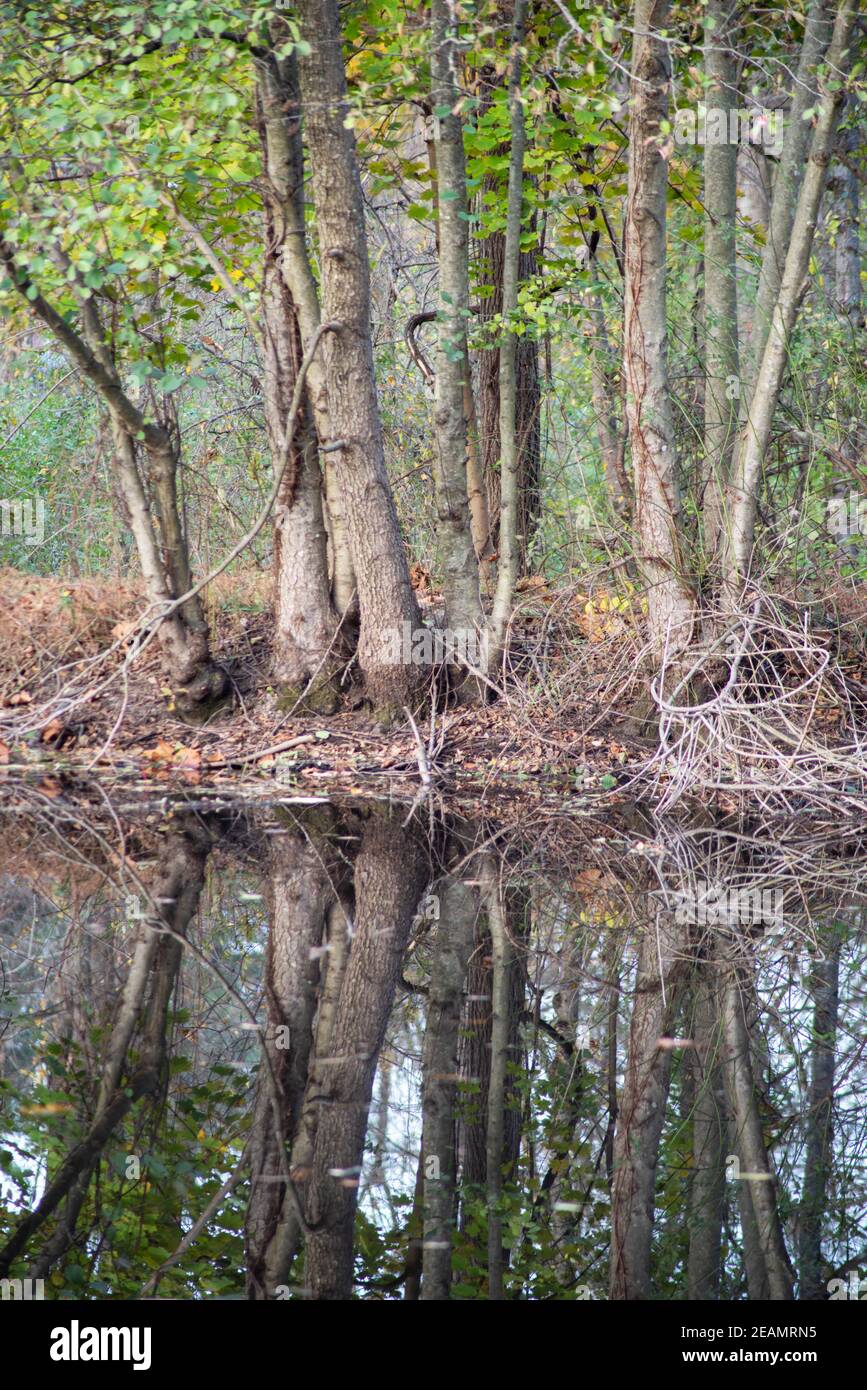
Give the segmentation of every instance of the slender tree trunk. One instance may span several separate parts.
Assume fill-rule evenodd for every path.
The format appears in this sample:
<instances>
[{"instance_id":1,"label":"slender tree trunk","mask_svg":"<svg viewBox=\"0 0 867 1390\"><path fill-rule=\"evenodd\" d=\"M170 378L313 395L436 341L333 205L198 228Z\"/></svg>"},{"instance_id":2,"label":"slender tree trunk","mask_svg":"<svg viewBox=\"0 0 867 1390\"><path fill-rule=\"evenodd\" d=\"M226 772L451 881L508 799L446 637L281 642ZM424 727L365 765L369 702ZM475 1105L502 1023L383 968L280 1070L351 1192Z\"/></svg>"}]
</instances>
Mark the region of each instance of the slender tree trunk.
<instances>
[{"instance_id":1,"label":"slender tree trunk","mask_svg":"<svg viewBox=\"0 0 867 1390\"><path fill-rule=\"evenodd\" d=\"M822 1275L821 1243L832 1165L832 1127L838 1004L840 939L827 947L827 953L815 962L811 978L814 1008L809 1104L806 1119L806 1151L799 1219L799 1296L801 1300L818 1300L827 1297L827 1287Z\"/></svg>"},{"instance_id":2,"label":"slender tree trunk","mask_svg":"<svg viewBox=\"0 0 867 1390\"><path fill-rule=\"evenodd\" d=\"M312 406L304 405L276 506L274 522L275 618L272 673L294 702L313 681L306 698L319 709L336 707L337 698L332 679L348 655L345 639L338 635L338 617L331 600L317 435ZM293 65L271 54L257 63L257 118L262 147L265 196L264 235L265 245L261 302L265 376L264 394L266 421L272 458L279 467L293 391L303 352L299 314L283 267L289 260L286 244L290 229L303 222L303 158ZM322 376L318 356L310 367Z\"/></svg>"},{"instance_id":3,"label":"slender tree trunk","mask_svg":"<svg viewBox=\"0 0 867 1390\"><path fill-rule=\"evenodd\" d=\"M40 319L102 397L111 421L114 446L113 464L128 513L149 602L159 610L190 589L190 571L187 545L180 521L176 491L179 456L169 433L162 425L147 421L125 392L92 296L80 305L83 330L81 335L39 292L31 279L16 266L14 246L0 239L0 259L32 314ZM224 696L227 685L225 673L211 661L208 630L198 594L159 623L159 639L175 705L181 713L192 714ZM151 482L157 505L158 536L138 458L137 440L151 466ZM75 273L66 254L59 250L53 258L70 273Z\"/></svg>"},{"instance_id":4,"label":"slender tree trunk","mask_svg":"<svg viewBox=\"0 0 867 1390\"><path fill-rule=\"evenodd\" d=\"M738 423L739 380L737 278L735 232L737 220L737 146L707 140L704 153L704 194L705 404L703 486L703 524L705 553L713 563L719 546L722 499L729 473ZM724 114L726 124L736 98L738 21L736 0L709 0L705 41L705 69L709 84L706 103Z\"/></svg>"},{"instance_id":5,"label":"slender tree trunk","mask_svg":"<svg viewBox=\"0 0 867 1390\"><path fill-rule=\"evenodd\" d=\"M486 911L477 924L476 938L468 969L466 1014L461 1032L460 1065L462 1080L474 1087L473 1101L465 1105L460 1137L462 1188L471 1187L482 1192L487 1181L487 1137L492 1051L493 946ZM524 979L522 963L516 952L511 951L508 1000L509 1018L508 1046L511 1060L516 1061L518 1054L520 1017L524 1006ZM503 1171L507 1176L514 1172L520 1148L520 1120L514 1087L510 1079L505 1109ZM524 931L523 919L524 905L507 893L506 904L510 937L516 940Z\"/></svg>"},{"instance_id":6,"label":"slender tree trunk","mask_svg":"<svg viewBox=\"0 0 867 1390\"><path fill-rule=\"evenodd\" d=\"M835 255L835 297L838 311L858 334L865 326L862 308L860 227L860 182L857 170L853 165L858 156L859 128L854 124L839 134L842 160L835 170L835 189L839 222Z\"/></svg>"},{"instance_id":7,"label":"slender tree trunk","mask_svg":"<svg viewBox=\"0 0 867 1390\"><path fill-rule=\"evenodd\" d=\"M334 896L327 852L323 852L323 836L296 832L271 839L269 875L270 920L265 969L266 1017L250 1144L251 1187L245 1222L245 1238L248 1296L255 1300L274 1299L278 1286L287 1284L292 1253L287 1197L279 1146L290 1145L296 1132L307 1079L320 974L320 960L329 909ZM279 1124L274 1112L271 1078L279 1093L281 1108Z\"/></svg>"},{"instance_id":8,"label":"slender tree trunk","mask_svg":"<svg viewBox=\"0 0 867 1390\"><path fill-rule=\"evenodd\" d=\"M313 1046L302 1108L291 1152L291 1173L298 1192L302 1194L311 1177L317 1130L323 1097L327 1092L335 1016L350 953L350 933L353 905L351 899L342 897L328 911L325 965L315 1024ZM279 1263L287 1278L301 1244L302 1228L298 1209L287 1191L284 1196L280 1214Z\"/></svg>"},{"instance_id":9,"label":"slender tree trunk","mask_svg":"<svg viewBox=\"0 0 867 1390\"><path fill-rule=\"evenodd\" d=\"M521 59L526 13L526 0L515 0L509 63L509 97L511 142L503 268L502 316L503 330L499 353L500 507L498 575L490 624L489 663L493 669L501 657L520 567L520 555L518 538L520 457L517 429L517 338L511 321L518 304L520 242L522 225L523 168L526 137L521 87Z\"/></svg>"},{"instance_id":10,"label":"slender tree trunk","mask_svg":"<svg viewBox=\"0 0 867 1390\"><path fill-rule=\"evenodd\" d=\"M524 333L517 338L515 360L516 386L516 433L519 461L518 545L522 572L529 572L529 552L541 511L541 391L538 343L531 333ZM492 549L496 549L501 505L499 346L484 347L478 354L480 462L491 523ZM483 325L502 313L505 234L497 229L482 241L478 262L478 276L491 291L480 302L479 320ZM538 273L538 256L534 248L520 250L518 266L518 283L523 285ZM501 192L501 181L491 179L488 191ZM508 154L510 148L504 145L502 153Z\"/></svg>"},{"instance_id":11,"label":"slender tree trunk","mask_svg":"<svg viewBox=\"0 0 867 1390\"><path fill-rule=\"evenodd\" d=\"M676 659L692 639L695 603L686 578L674 425L666 356L666 226L667 162L660 152L661 122L667 118L671 67L667 43L656 36L669 20L669 0L636 0L634 11L628 191L624 241L625 282L624 369L635 496L634 513L639 564L647 586L650 636L655 661Z\"/></svg>"},{"instance_id":12,"label":"slender tree trunk","mask_svg":"<svg viewBox=\"0 0 867 1390\"><path fill-rule=\"evenodd\" d=\"M154 1094L162 1083L166 1057L166 1035L168 1008L181 963L182 941L198 905L210 841L198 822L172 831L159 851L159 864L150 894L158 910L145 918L137 934L128 983L122 993L106 1049L93 1116L82 1138L68 1150L34 1209L18 1225L0 1252L0 1277L5 1277L12 1261L25 1251L30 1241L55 1212L59 1212L54 1230L29 1268L30 1278L43 1278L74 1241L78 1219L106 1146L138 1099ZM137 1028L141 1034L134 1065L129 1067L130 1049Z\"/></svg>"},{"instance_id":13,"label":"slender tree trunk","mask_svg":"<svg viewBox=\"0 0 867 1390\"><path fill-rule=\"evenodd\" d=\"M770 163L761 145L742 144L737 147L736 164L737 193L736 197L737 219L735 236L737 252L736 256L739 363L750 361L753 353L757 285L761 267L761 249L765 244L770 213ZM744 381L739 379L740 415L745 413L748 399Z\"/></svg>"},{"instance_id":14,"label":"slender tree trunk","mask_svg":"<svg viewBox=\"0 0 867 1390\"><path fill-rule=\"evenodd\" d=\"M718 1301L720 1292L721 1268L721 1240L725 1190L725 1161L726 1112L724 1088L719 1061L720 1042L713 984L702 969L696 983L694 1025L695 1050L692 1056L695 1080L695 1098L692 1117L693 1137L693 1159L689 1204L688 1298L692 1301Z\"/></svg>"},{"instance_id":15,"label":"slender tree trunk","mask_svg":"<svg viewBox=\"0 0 867 1390\"><path fill-rule=\"evenodd\" d=\"M586 294L591 327L591 344L590 363L593 406L609 501L615 516L626 517L630 512L630 484L625 465L626 436L618 418L616 382L620 374L615 361L608 334L595 254L591 253L589 260L590 286Z\"/></svg>"},{"instance_id":16,"label":"slender tree trunk","mask_svg":"<svg viewBox=\"0 0 867 1390\"><path fill-rule=\"evenodd\" d=\"M444 1300L450 1297L452 1267L452 1234L455 1218L456 1168L455 1122L459 1034L465 980L479 907L477 890L458 879L448 879L440 890L440 914L434 946L423 1057L422 1109L423 1117L423 1203L424 1215L422 1300Z\"/></svg>"},{"instance_id":17,"label":"slender tree trunk","mask_svg":"<svg viewBox=\"0 0 867 1390\"><path fill-rule=\"evenodd\" d=\"M347 95L337 0L299 0L297 8L301 34L311 49L298 63L320 253L323 317L338 328L322 342L329 417L359 593L361 620L358 659L369 698L386 719L411 699L418 681L417 669L400 661L402 633L418 627L419 615L386 468L375 381L370 322L370 281L362 195L353 132L346 127Z\"/></svg>"},{"instance_id":18,"label":"slender tree trunk","mask_svg":"<svg viewBox=\"0 0 867 1390\"><path fill-rule=\"evenodd\" d=\"M496 573L493 557L493 542L488 493L479 436L479 430L469 353L464 356L464 411L467 421L467 483L472 535L482 586L487 594L490 590Z\"/></svg>"},{"instance_id":19,"label":"slender tree trunk","mask_svg":"<svg viewBox=\"0 0 867 1390\"><path fill-rule=\"evenodd\" d=\"M519 335L515 348L515 433L517 444L519 473L518 492L517 537L521 573L529 573L531 544L541 511L541 398L538 342L531 332ZM500 519L501 491L500 354L499 345L485 347L478 353L479 431L481 463L491 519L492 549L496 550ZM505 261L505 233L496 228L479 243L477 277L486 290L479 303L479 321L484 326L502 314ZM479 119L489 110L502 76L488 63L479 72ZM538 273L538 256L535 246L518 250L518 284L523 285ZM497 14L497 23L504 32L515 19L513 5L500 4ZM502 178L498 174L485 177L481 193L503 194ZM491 154L499 159L510 154L509 144L496 147ZM529 214L524 230L535 226L535 212Z\"/></svg>"},{"instance_id":20,"label":"slender tree trunk","mask_svg":"<svg viewBox=\"0 0 867 1390\"><path fill-rule=\"evenodd\" d=\"M356 923L351 949L335 1011L329 1061L319 1099L321 1111L316 1131L312 1167L307 1186L307 1220L313 1228L306 1241L306 1283L314 1300L349 1300L352 1292L354 1218L373 1083L414 914L425 882L426 863L418 844L394 822L375 813L366 826L355 869Z\"/></svg>"},{"instance_id":21,"label":"slender tree trunk","mask_svg":"<svg viewBox=\"0 0 867 1390\"><path fill-rule=\"evenodd\" d=\"M774 1301L787 1301L793 1298L792 1280L776 1198L774 1181L765 1145L754 1082L749 1033L744 1013L743 984L740 973L730 965L722 987L721 1013L724 1043L723 1065L728 1103L736 1137L736 1150L740 1166L739 1183L748 1183L757 1230L758 1242L765 1268L769 1298Z\"/></svg>"},{"instance_id":22,"label":"slender tree trunk","mask_svg":"<svg viewBox=\"0 0 867 1390\"><path fill-rule=\"evenodd\" d=\"M279 235L274 253L295 309L303 345L310 344L321 322L319 295L309 258L305 220L303 147L301 137L301 102L296 55L294 51L279 61L272 54L257 63L257 83L269 154L269 165L286 171L282 179L286 185L279 197ZM353 633L357 622L358 598L344 510L334 454L326 451L323 458L325 496L331 565L330 581L333 605L343 620L343 633ZM320 446L325 448L333 442L328 411L328 394L323 361L317 353L310 365L307 378L307 392ZM288 36L284 18L272 20L272 38L275 43Z\"/></svg>"},{"instance_id":23,"label":"slender tree trunk","mask_svg":"<svg viewBox=\"0 0 867 1390\"><path fill-rule=\"evenodd\" d=\"M479 587L479 570L470 527L467 474L469 445L466 404L467 324L469 309L469 246L465 162L462 122L457 110L459 99L457 34L448 0L431 0L431 101L434 112L439 279L438 335L436 361L436 394L434 414L437 450L435 483L438 523L439 559L449 628L475 633L482 616Z\"/></svg>"},{"instance_id":24,"label":"slender tree trunk","mask_svg":"<svg viewBox=\"0 0 867 1390\"><path fill-rule=\"evenodd\" d=\"M833 91L824 90L810 149L809 160L794 215L783 272L752 395L747 419L739 435L726 507L726 593L730 607L737 604L743 579L748 575L751 564L761 476L788 355L788 347L808 269L817 218L844 89L837 79ZM843 0L836 20L827 63L830 73L846 71L846 58L855 11L849 0Z\"/></svg>"},{"instance_id":25,"label":"slender tree trunk","mask_svg":"<svg viewBox=\"0 0 867 1390\"><path fill-rule=\"evenodd\" d=\"M503 1226L501 1209L505 1152L505 1121L507 1066L509 1059L510 1025L510 995L509 980L512 951L497 864L487 856L483 862L481 875L491 936L492 976L491 1025L491 1056L487 1103L486 1171L488 1216L488 1299L500 1302L504 1297L504 1271Z\"/></svg>"},{"instance_id":26,"label":"slender tree trunk","mask_svg":"<svg viewBox=\"0 0 867 1390\"><path fill-rule=\"evenodd\" d=\"M404 1301L420 1301L423 1265L424 1193L424 1154L421 1148L417 1165L412 1207L407 1223L407 1252L404 1273Z\"/></svg>"},{"instance_id":27,"label":"slender tree trunk","mask_svg":"<svg viewBox=\"0 0 867 1390\"><path fill-rule=\"evenodd\" d=\"M828 48L834 22L834 6L831 0L812 0L807 8L805 28L797 71L793 83L791 105L788 114L782 154L774 179L773 194L757 293L755 330L753 336L752 372L748 387L751 391L757 379L766 342L771 331L775 305L780 292L791 239L799 193L805 174L812 130L811 122L804 119L805 113L816 105L817 80L816 71Z\"/></svg>"},{"instance_id":28,"label":"slender tree trunk","mask_svg":"<svg viewBox=\"0 0 867 1390\"><path fill-rule=\"evenodd\" d=\"M656 1167L670 1080L671 1051L660 1044L670 1032L675 1014L677 982L686 948L685 931L675 923L673 914L666 913L644 931L637 968L627 1064L614 1144L614 1172L611 1193L611 1258L609 1299L615 1300L645 1300L651 1297L651 1245L654 1219Z\"/></svg>"}]
</instances>

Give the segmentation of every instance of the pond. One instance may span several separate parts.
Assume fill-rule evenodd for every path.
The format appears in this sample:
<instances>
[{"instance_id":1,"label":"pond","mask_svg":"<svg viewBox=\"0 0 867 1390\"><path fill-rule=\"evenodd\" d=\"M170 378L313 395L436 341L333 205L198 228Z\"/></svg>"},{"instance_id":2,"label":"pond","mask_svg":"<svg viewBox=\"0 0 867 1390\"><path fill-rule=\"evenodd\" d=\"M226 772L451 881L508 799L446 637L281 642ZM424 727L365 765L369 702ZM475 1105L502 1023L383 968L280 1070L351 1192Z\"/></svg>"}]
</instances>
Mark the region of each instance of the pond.
<instances>
[{"instance_id":1,"label":"pond","mask_svg":"<svg viewBox=\"0 0 867 1390\"><path fill-rule=\"evenodd\" d=\"M867 1076L865 1052L865 835L856 825L720 817L695 806L678 818L656 816L649 806L589 804L580 814L553 814L533 804L461 806L327 795L249 802L169 796L114 804L103 789L81 786L74 796L7 790L0 834L0 1276L61 1299L689 1301L825 1300L857 1296L865 1268Z\"/></svg>"}]
</instances>

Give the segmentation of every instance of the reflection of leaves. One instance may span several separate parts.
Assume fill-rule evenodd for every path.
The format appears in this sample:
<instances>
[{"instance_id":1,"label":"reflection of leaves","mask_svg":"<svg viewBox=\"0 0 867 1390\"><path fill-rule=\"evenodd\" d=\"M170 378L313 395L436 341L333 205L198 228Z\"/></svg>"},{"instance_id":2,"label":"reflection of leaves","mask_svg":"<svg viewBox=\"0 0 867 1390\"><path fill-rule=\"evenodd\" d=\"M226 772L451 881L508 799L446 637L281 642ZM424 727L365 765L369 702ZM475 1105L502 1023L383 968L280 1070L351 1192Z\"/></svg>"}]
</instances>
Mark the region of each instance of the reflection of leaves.
<instances>
[{"instance_id":1,"label":"reflection of leaves","mask_svg":"<svg viewBox=\"0 0 867 1390\"><path fill-rule=\"evenodd\" d=\"M171 770L176 770L189 781L198 782L200 777L201 751L181 744L172 744L165 740L160 740L153 749L144 751L141 756L143 760L153 763L158 776L166 776Z\"/></svg>"}]
</instances>

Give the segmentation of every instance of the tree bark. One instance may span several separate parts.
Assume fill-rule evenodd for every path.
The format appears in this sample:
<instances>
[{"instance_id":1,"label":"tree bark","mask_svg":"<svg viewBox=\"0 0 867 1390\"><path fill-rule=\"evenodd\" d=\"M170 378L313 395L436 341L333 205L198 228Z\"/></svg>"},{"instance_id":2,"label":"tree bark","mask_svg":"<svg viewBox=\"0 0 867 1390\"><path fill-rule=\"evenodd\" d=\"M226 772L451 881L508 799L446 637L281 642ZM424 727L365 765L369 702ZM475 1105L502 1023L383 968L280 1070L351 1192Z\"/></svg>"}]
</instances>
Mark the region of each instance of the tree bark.
<instances>
[{"instance_id":1,"label":"tree bark","mask_svg":"<svg viewBox=\"0 0 867 1390\"><path fill-rule=\"evenodd\" d=\"M320 981L320 960L329 909L335 895L322 834L296 832L271 839L269 875L270 920L265 969L266 1018L250 1141L251 1187L245 1222L245 1241L248 1297L257 1300L274 1299L278 1286L287 1284L293 1251L289 1235L289 1204L279 1148L291 1145L297 1129L313 1041L313 1023ZM279 1133L274 1112L271 1077L279 1092L281 1108Z\"/></svg>"},{"instance_id":2,"label":"tree bark","mask_svg":"<svg viewBox=\"0 0 867 1390\"><path fill-rule=\"evenodd\" d=\"M744 1014L743 983L740 972L731 964L722 985L721 1011L724 1045L723 1066L728 1103L736 1138L736 1150L740 1165L739 1183L748 1184L757 1231L758 1243L764 1263L769 1298L773 1301L787 1301L793 1299L792 1278L776 1201L775 1187L763 1135L753 1074L749 1032Z\"/></svg>"},{"instance_id":3,"label":"tree bark","mask_svg":"<svg viewBox=\"0 0 867 1390\"><path fill-rule=\"evenodd\" d=\"M512 321L518 302L520 245L522 222L523 167L526 137L521 87L521 56L526 15L526 0L515 0L509 61L510 155L505 238L503 254L502 331L499 352L500 505L498 573L489 630L489 666L493 669L500 662L520 567L519 530L519 485L520 461L517 428L517 339Z\"/></svg>"},{"instance_id":4,"label":"tree bark","mask_svg":"<svg viewBox=\"0 0 867 1390\"><path fill-rule=\"evenodd\" d=\"M510 1037L510 994L509 981L512 951L498 868L489 855L482 862L481 878L491 937L491 1054L487 1101L486 1170L488 1221L488 1299L500 1302L504 1297L504 1271L503 1226L501 1209L505 1152L505 1120L507 1071Z\"/></svg>"},{"instance_id":5,"label":"tree bark","mask_svg":"<svg viewBox=\"0 0 867 1390\"><path fill-rule=\"evenodd\" d=\"M307 702L319 709L332 710L338 701L332 680L348 655L347 643L338 634L338 617L331 598L316 425L310 399L315 399L323 368L315 356L308 371L308 403L304 406L276 504L274 521L275 627L273 646L273 675L294 699L307 689ZM265 196L263 277L261 298L264 347L264 404L272 458L279 467L290 405L302 354L302 330L285 267L291 261L286 243L303 218L303 154L292 61L271 55L257 63L257 118L262 149Z\"/></svg>"},{"instance_id":6,"label":"tree bark","mask_svg":"<svg viewBox=\"0 0 867 1390\"><path fill-rule=\"evenodd\" d=\"M400 662L400 645L405 623L415 630L420 620L386 468L376 389L370 322L370 280L362 195L353 132L346 127L347 95L337 0L299 0L297 11L302 35L311 51L298 60L320 254L323 317L340 327L322 343L330 425L359 593L361 620L358 659L369 699L386 719L413 697L419 678L418 668Z\"/></svg>"},{"instance_id":7,"label":"tree bark","mask_svg":"<svg viewBox=\"0 0 867 1390\"><path fill-rule=\"evenodd\" d=\"M469 445L466 405L467 324L469 309L469 248L465 161L462 122L457 110L459 100L457 36L448 0L431 0L431 101L434 113L439 289L434 417L437 452L435 484L438 521L439 565L445 600L447 625L454 630L475 633L482 617L479 584L479 569L470 527L467 473ZM463 689L472 691L475 683L468 682Z\"/></svg>"},{"instance_id":8,"label":"tree bark","mask_svg":"<svg viewBox=\"0 0 867 1390\"><path fill-rule=\"evenodd\" d=\"M596 428L603 464L607 492L611 509L616 516L629 517L631 487L625 464L626 433L618 418L616 382L621 378L609 338L595 252L591 252L589 259L590 286L586 294L590 325L590 359L591 387Z\"/></svg>"},{"instance_id":9,"label":"tree bark","mask_svg":"<svg viewBox=\"0 0 867 1390\"><path fill-rule=\"evenodd\" d=\"M718 1301L720 1292L721 1270L721 1240L725 1190L725 1160L726 1113L724 1089L719 1059L720 1045L714 987L705 967L700 968L695 990L694 1021L695 1048L692 1059L695 1081L695 1099L692 1116L693 1138L693 1162L689 1200L688 1297L690 1301Z\"/></svg>"},{"instance_id":10,"label":"tree bark","mask_svg":"<svg viewBox=\"0 0 867 1390\"><path fill-rule=\"evenodd\" d=\"M328 1066L325 1070L311 1172L307 1188L307 1220L312 1229L306 1240L306 1285L315 1300L348 1300L352 1294L354 1221L368 1115L379 1054L383 1042L413 917L426 879L426 858L413 838L392 820L374 813L366 825L355 869L356 922L352 945L335 1011Z\"/></svg>"},{"instance_id":11,"label":"tree bark","mask_svg":"<svg viewBox=\"0 0 867 1390\"><path fill-rule=\"evenodd\" d=\"M176 487L179 458L175 444L164 426L146 420L124 390L92 296L80 303L83 331L81 335L38 291L28 275L16 265L14 246L0 239L0 256L15 287L34 316L40 319L102 397L108 410L115 448L113 462L136 544L148 600L159 611L191 588L188 549L179 518ZM159 640L174 701L180 712L192 714L222 697L227 687L226 675L211 659L208 629L198 594L159 623ZM139 463L136 441L140 438L151 467L151 482L156 499L159 540ZM59 249L54 258L70 270L71 262Z\"/></svg>"},{"instance_id":12,"label":"tree bark","mask_svg":"<svg viewBox=\"0 0 867 1390\"><path fill-rule=\"evenodd\" d=\"M277 201L280 216L279 233L274 253L294 306L303 345L309 345L321 323L319 295L310 262L305 222L303 145L301 137L301 106L297 59L294 51L279 61L272 54L257 63L257 81L268 150L268 165L285 171ZM326 451L323 459L325 511L330 549L330 581L333 606L344 621L343 632L353 634L357 623L358 598L343 503L334 455ZM311 362L307 377L308 395L320 448L333 443L328 410L328 394L323 360L316 356ZM283 18L272 20L272 38L275 42L286 38L288 32Z\"/></svg>"},{"instance_id":13,"label":"tree bark","mask_svg":"<svg viewBox=\"0 0 867 1390\"><path fill-rule=\"evenodd\" d=\"M705 552L710 564L715 562L719 545L722 499L729 473L738 424L739 375L736 230L737 218L737 146L706 141L704 155L704 210L705 394L703 486L703 529ZM706 99L708 106L723 113L727 124L734 105L737 86L737 52L738 24L736 0L708 0L705 43L705 70L709 83Z\"/></svg>"},{"instance_id":14,"label":"tree bark","mask_svg":"<svg viewBox=\"0 0 867 1390\"><path fill-rule=\"evenodd\" d=\"M614 1141L614 1172L611 1190L611 1246L609 1299L615 1300L648 1300L651 1296L651 1245L654 1219L656 1167L670 1079L671 1051L660 1044L670 1033L675 1013L677 983L686 944L684 930L675 923L673 914L666 913L644 931L637 968L627 1064Z\"/></svg>"},{"instance_id":15,"label":"tree bark","mask_svg":"<svg viewBox=\"0 0 867 1390\"><path fill-rule=\"evenodd\" d=\"M647 586L650 637L655 661L676 659L692 639L695 603L686 578L673 415L666 356L666 220L667 164L660 151L662 121L667 118L671 67L667 45L656 36L668 21L669 0L635 0L631 83L628 193L624 237L625 288L624 367L635 498L634 509L638 561Z\"/></svg>"},{"instance_id":16,"label":"tree bark","mask_svg":"<svg viewBox=\"0 0 867 1390\"><path fill-rule=\"evenodd\" d=\"M740 432L726 502L726 546L725 577L728 606L736 607L743 581L751 568L761 475L788 356L789 340L794 326L810 256L819 208L844 90L839 82L832 91L824 91L789 238L784 266L746 420ZM842 0L826 62L830 73L845 72L846 58L855 12L848 0ZM756 323L756 334L761 332L761 321ZM776 255L783 254L777 241Z\"/></svg>"},{"instance_id":17,"label":"tree bark","mask_svg":"<svg viewBox=\"0 0 867 1390\"><path fill-rule=\"evenodd\" d=\"M803 116L816 103L817 69L828 48L834 21L834 7L831 0L812 0L807 9L804 35L792 92L781 159L774 179L773 194L758 285L749 392L756 383L766 342L771 331L774 309L780 291L792 234L796 208L807 165L812 126Z\"/></svg>"},{"instance_id":18,"label":"tree bark","mask_svg":"<svg viewBox=\"0 0 867 1390\"><path fill-rule=\"evenodd\" d=\"M827 953L815 962L811 980L814 1005L811 1072L808 1110L806 1116L806 1149L803 1184L799 1217L799 1296L801 1300L818 1300L827 1297L827 1284L822 1275L821 1242L832 1164L832 1129L838 1002L840 939L826 947Z\"/></svg>"},{"instance_id":19,"label":"tree bark","mask_svg":"<svg viewBox=\"0 0 867 1390\"><path fill-rule=\"evenodd\" d=\"M455 1216L456 1168L455 1121L459 1035L464 987L479 906L477 890L459 879L450 879L439 889L440 913L431 968L427 1018L423 1054L422 1112L423 1116L423 1208L424 1212L422 1301L449 1299L452 1270L452 1234Z\"/></svg>"},{"instance_id":20,"label":"tree bark","mask_svg":"<svg viewBox=\"0 0 867 1390\"><path fill-rule=\"evenodd\" d=\"M107 1144L137 1100L156 1092L162 1081L166 1057L166 1026L169 1004L181 964L182 942L199 902L210 841L198 822L172 830L160 850L158 868L150 896L155 906L138 931L127 985L123 991L107 1045L93 1116L82 1139L68 1150L33 1211L23 1218L0 1251L0 1277L5 1277L13 1260L23 1253L35 1235L60 1208L57 1224L28 1271L33 1278L43 1278L73 1242L80 1213ZM142 1030L135 1066L123 1077L136 1028Z\"/></svg>"}]
</instances>

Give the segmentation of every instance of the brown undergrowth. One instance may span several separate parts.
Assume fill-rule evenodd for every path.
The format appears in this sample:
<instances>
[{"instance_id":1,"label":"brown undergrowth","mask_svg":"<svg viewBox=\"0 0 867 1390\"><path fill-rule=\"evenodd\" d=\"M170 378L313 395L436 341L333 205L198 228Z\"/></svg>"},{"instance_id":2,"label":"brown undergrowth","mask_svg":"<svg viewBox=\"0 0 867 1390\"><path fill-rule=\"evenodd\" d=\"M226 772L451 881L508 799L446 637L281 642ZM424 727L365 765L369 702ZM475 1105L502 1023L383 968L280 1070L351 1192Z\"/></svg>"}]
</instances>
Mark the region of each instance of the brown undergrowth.
<instances>
[{"instance_id":1,"label":"brown undergrowth","mask_svg":"<svg viewBox=\"0 0 867 1390\"><path fill-rule=\"evenodd\" d=\"M842 591L818 608L778 593L760 597L761 622L729 625L742 635L723 644L724 661L699 659L696 670L714 675L700 695L660 693L652 684L642 600L629 583L591 582L557 588L535 578L520 584L504 668L493 675L491 703L464 710L450 701L442 673L430 683L435 702L417 713L417 724L383 732L348 698L344 709L328 719L282 708L270 685L270 579L261 572L222 576L208 596L216 655L231 676L233 707L195 730L167 710L156 645L125 669L126 636L144 605L139 587L130 581L42 579L7 570L0 573L0 762L4 779L31 774L48 779L49 793L62 777L99 774L144 785L222 783L264 778L301 786L333 782L345 790L361 782L430 781L453 792L460 786L481 796L506 783L532 798L541 796L546 783L580 792L630 793L671 804L680 797L708 791L730 806L745 788L750 796L791 797L798 808L816 797L841 795L866 808L864 739L867 726L867 598L863 588ZM638 737L629 711L649 692L656 695L660 738ZM437 596L424 594L424 609L436 621ZM735 681L731 679L733 649L740 650Z\"/></svg>"}]
</instances>

